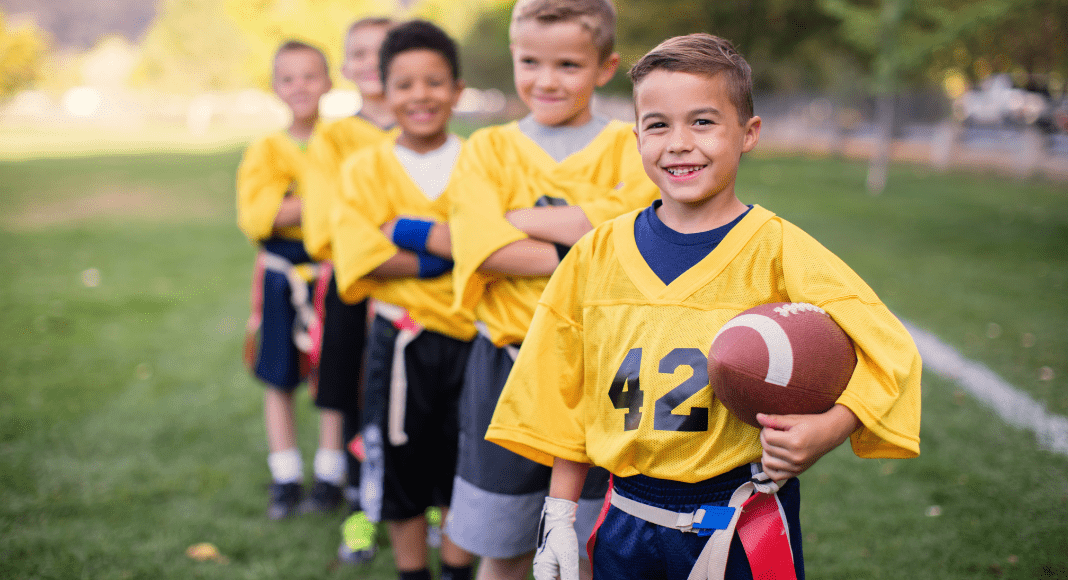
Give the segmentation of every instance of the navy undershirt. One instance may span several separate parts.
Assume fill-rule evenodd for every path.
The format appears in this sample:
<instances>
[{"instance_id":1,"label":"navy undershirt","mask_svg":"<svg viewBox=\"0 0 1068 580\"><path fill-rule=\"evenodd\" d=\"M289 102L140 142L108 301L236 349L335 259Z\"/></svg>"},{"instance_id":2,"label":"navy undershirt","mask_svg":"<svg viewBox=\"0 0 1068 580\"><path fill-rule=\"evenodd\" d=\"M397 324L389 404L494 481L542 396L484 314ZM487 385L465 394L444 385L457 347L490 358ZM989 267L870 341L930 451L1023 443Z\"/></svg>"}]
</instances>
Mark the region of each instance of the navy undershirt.
<instances>
[{"instance_id":1,"label":"navy undershirt","mask_svg":"<svg viewBox=\"0 0 1068 580\"><path fill-rule=\"evenodd\" d=\"M656 200L650 207L641 212L635 220L634 233L637 246L642 256L653 271L665 284L669 284L679 276L694 266L714 250L732 228L739 223L753 206L728 224L708 231L688 234L678 232L665 225L656 214L656 209L662 205L662 200Z\"/></svg>"}]
</instances>

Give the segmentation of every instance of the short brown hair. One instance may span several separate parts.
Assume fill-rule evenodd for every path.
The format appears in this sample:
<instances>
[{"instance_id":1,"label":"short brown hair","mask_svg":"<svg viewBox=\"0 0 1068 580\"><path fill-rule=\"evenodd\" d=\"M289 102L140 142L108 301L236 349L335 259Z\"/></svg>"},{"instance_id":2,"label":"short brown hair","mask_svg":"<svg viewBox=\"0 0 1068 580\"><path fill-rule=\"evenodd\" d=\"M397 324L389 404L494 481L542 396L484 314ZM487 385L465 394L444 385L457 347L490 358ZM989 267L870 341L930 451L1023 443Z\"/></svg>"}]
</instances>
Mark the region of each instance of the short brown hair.
<instances>
[{"instance_id":1,"label":"short brown hair","mask_svg":"<svg viewBox=\"0 0 1068 580\"><path fill-rule=\"evenodd\" d=\"M523 21L532 19L543 24L562 22L578 22L589 32L598 51L601 62L606 61L613 53L615 44L616 10L610 0L518 0L514 7L509 32L514 37L516 25Z\"/></svg>"},{"instance_id":2,"label":"short brown hair","mask_svg":"<svg viewBox=\"0 0 1068 580\"><path fill-rule=\"evenodd\" d=\"M284 53L305 50L316 53L322 61L325 70L329 77L329 65L328 60L324 52L317 47L309 43L297 40L287 40L281 44L276 51L272 62L277 62L278 57Z\"/></svg>"},{"instance_id":3,"label":"short brown hair","mask_svg":"<svg viewBox=\"0 0 1068 580\"><path fill-rule=\"evenodd\" d=\"M727 82L728 96L738 112L742 124L754 116L752 93L752 74L750 66L729 41L706 33L695 33L689 35L674 37L663 42L641 58L630 70L628 74L635 88L647 75L656 70L662 70L709 76L723 74Z\"/></svg>"},{"instance_id":4,"label":"short brown hair","mask_svg":"<svg viewBox=\"0 0 1068 580\"><path fill-rule=\"evenodd\" d=\"M355 30L366 27L375 27L392 28L396 23L394 20L388 17L366 17L354 21L348 28L346 32L346 40Z\"/></svg>"}]
</instances>

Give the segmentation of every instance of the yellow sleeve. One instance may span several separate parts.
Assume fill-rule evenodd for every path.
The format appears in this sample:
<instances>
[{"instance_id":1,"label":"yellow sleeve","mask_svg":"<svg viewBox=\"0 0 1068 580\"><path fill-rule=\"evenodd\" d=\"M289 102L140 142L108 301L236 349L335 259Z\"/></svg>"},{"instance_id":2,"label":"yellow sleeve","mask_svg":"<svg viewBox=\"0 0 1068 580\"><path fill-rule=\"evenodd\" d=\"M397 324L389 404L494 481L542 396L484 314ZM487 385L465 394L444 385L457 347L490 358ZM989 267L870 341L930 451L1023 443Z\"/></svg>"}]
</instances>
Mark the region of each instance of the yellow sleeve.
<instances>
[{"instance_id":1,"label":"yellow sleeve","mask_svg":"<svg viewBox=\"0 0 1068 580\"><path fill-rule=\"evenodd\" d=\"M588 243L580 242L565 258L552 276L539 302L530 327L497 405L485 438L533 461L550 466L556 457L583 463L592 463L586 453L584 379L584 337L581 306L586 282Z\"/></svg>"},{"instance_id":2,"label":"yellow sleeve","mask_svg":"<svg viewBox=\"0 0 1068 580\"><path fill-rule=\"evenodd\" d=\"M330 139L330 131L315 131L308 144L308 166L303 200L302 221L304 242L307 252L313 259L318 261L330 259L330 214L335 198L340 197L339 168L341 163L340 152L336 144Z\"/></svg>"},{"instance_id":3,"label":"yellow sleeve","mask_svg":"<svg viewBox=\"0 0 1068 580\"><path fill-rule=\"evenodd\" d=\"M629 128L623 128L617 134L616 138L605 162L606 166L618 168L618 180L609 187L601 187L597 194L577 197L591 201L578 203L593 227L635 209L647 207L655 200L659 198L660 193L657 187L644 171L635 136Z\"/></svg>"},{"instance_id":4,"label":"yellow sleeve","mask_svg":"<svg viewBox=\"0 0 1068 580\"><path fill-rule=\"evenodd\" d=\"M340 170L341 196L331 216L333 234L331 239L334 267L339 294L345 302L355 303L367 297L375 284L365 277L375 268L396 254L399 249L380 231L379 227L397 215L391 201L395 196L389 191L391 180L379 158L383 153L382 147L370 147L350 156Z\"/></svg>"},{"instance_id":5,"label":"yellow sleeve","mask_svg":"<svg viewBox=\"0 0 1068 580\"><path fill-rule=\"evenodd\" d=\"M526 238L526 234L512 225L505 217L506 206L505 187L496 168L501 164L493 153L493 144L490 139L475 133L468 142L458 158L453 181L457 184L457 193L452 197L449 218L453 257L454 309L473 310L489 277L478 272L478 268L491 254L513 242Z\"/></svg>"},{"instance_id":6,"label":"yellow sleeve","mask_svg":"<svg viewBox=\"0 0 1068 580\"><path fill-rule=\"evenodd\" d=\"M251 145L246 151L239 166L236 180L237 190L237 208L238 224L243 233L253 242L270 238L282 200L288 190L294 185L295 177L280 153L272 147L270 138L264 138Z\"/></svg>"},{"instance_id":7,"label":"yellow sleeve","mask_svg":"<svg viewBox=\"0 0 1068 580\"><path fill-rule=\"evenodd\" d=\"M864 425L850 437L854 452L862 457L906 458L918 456L921 403L921 360L916 346L909 333L862 279L841 260L797 227L784 222L783 237L783 269L787 291L792 301L812 303L824 309L854 341L857 357L856 370L838 402L852 410Z\"/></svg>"}]
</instances>

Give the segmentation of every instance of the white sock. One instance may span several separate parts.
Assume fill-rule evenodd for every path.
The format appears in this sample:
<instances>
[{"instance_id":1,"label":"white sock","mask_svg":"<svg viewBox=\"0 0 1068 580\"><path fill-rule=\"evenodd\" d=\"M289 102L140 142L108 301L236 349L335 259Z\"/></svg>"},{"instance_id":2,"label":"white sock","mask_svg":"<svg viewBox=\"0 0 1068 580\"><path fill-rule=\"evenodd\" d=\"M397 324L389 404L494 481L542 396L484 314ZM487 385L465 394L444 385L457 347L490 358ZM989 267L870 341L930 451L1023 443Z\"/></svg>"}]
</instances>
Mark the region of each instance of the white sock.
<instances>
[{"instance_id":1,"label":"white sock","mask_svg":"<svg viewBox=\"0 0 1068 580\"><path fill-rule=\"evenodd\" d=\"M274 482L279 483L300 483L303 479L303 462L299 449L293 448L268 454L268 465Z\"/></svg>"},{"instance_id":2,"label":"white sock","mask_svg":"<svg viewBox=\"0 0 1068 580\"><path fill-rule=\"evenodd\" d=\"M344 450L338 450L319 448L316 453L314 460L314 470L316 479L321 480L339 486L343 485L346 474L346 458Z\"/></svg>"}]
</instances>

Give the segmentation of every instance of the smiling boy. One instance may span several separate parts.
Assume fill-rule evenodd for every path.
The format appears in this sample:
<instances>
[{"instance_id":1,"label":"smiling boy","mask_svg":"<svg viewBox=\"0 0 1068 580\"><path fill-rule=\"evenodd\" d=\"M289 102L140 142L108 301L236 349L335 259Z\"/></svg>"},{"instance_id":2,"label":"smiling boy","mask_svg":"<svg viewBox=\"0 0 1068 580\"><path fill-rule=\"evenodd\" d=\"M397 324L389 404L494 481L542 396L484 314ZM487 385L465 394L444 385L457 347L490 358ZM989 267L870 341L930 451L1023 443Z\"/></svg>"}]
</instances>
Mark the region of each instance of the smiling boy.
<instances>
[{"instance_id":1,"label":"smiling boy","mask_svg":"<svg viewBox=\"0 0 1068 580\"><path fill-rule=\"evenodd\" d=\"M451 267L447 221L451 200L460 190L449 181L462 147L460 138L447 132L450 115L463 89L456 46L444 32L429 22L411 21L391 30L382 44L380 72L387 103L401 130L397 137L353 155L342 168L343 197L334 218L332 241L339 293L344 300L361 300L370 288L374 315L369 339L363 439L367 457L363 464L363 507L372 520L386 520L401 580L428 580L426 509L436 506L447 512L453 486L458 438L457 405L474 326L471 314L453 311ZM443 535L441 542L442 579L465 580L471 577L472 556Z\"/></svg>"},{"instance_id":2,"label":"smiling boy","mask_svg":"<svg viewBox=\"0 0 1068 580\"><path fill-rule=\"evenodd\" d=\"M597 228L573 247L547 286L485 438L552 468L550 495L545 501L541 541L534 566L537 580L577 578L573 527L582 483L591 464L613 473L610 502L589 546L595 579L689 578L804 578L797 476L848 438L861 457L911 457L919 454L920 358L908 333L857 274L801 230L762 207L743 204L735 194L739 158L757 144L762 121L753 114L749 66L727 41L705 33L666 40L632 67L638 139L644 170L660 189L661 199L645 210L631 212ZM859 363L845 392L829 412L813 415L759 416L761 430L743 423L715 399L707 379L707 351L718 329L738 312L768 302L807 302L823 308L853 338ZM769 517L759 520L750 514L762 508ZM627 414L640 417L636 425L624 421ZM694 422L676 420L688 416L702 419Z\"/></svg>"},{"instance_id":3,"label":"smiling boy","mask_svg":"<svg viewBox=\"0 0 1068 580\"><path fill-rule=\"evenodd\" d=\"M251 144L244 154L237 176L238 224L249 239L259 246L253 283L253 304L245 355L255 377L265 384L265 424L269 450L268 463L272 478L268 518L282 519L294 513L303 495L303 462L297 443L293 401L294 390L307 377L313 354L306 339L320 323L311 303L308 283L313 282L318 270L303 248L301 215L309 163L304 146L317 127L319 119L319 100L331 87L326 58L319 49L300 41L288 41L276 51L271 87L292 113L291 126ZM320 440L320 447L330 447L331 440ZM324 424L330 424L329 413L320 417Z\"/></svg>"},{"instance_id":4,"label":"smiling boy","mask_svg":"<svg viewBox=\"0 0 1068 580\"><path fill-rule=\"evenodd\" d=\"M482 557L478 573L481 579L526 578L537 542L537 522L548 486L549 469L484 440L485 432L517 351L521 349L536 303L549 277L569 248L594 225L652 202L657 190L642 171L631 125L595 115L590 105L595 90L612 79L620 60L614 48L616 12L609 0L519 0L513 10L510 34L515 90L531 112L518 122L479 130L472 135L456 172L463 194L455 196L450 221L455 269L456 307L475 311L480 331L473 344L461 404L461 450L451 512L445 526L457 543ZM583 494L578 527L589 533L603 504L608 475L601 470L600 477L592 476Z\"/></svg>"}]
</instances>

